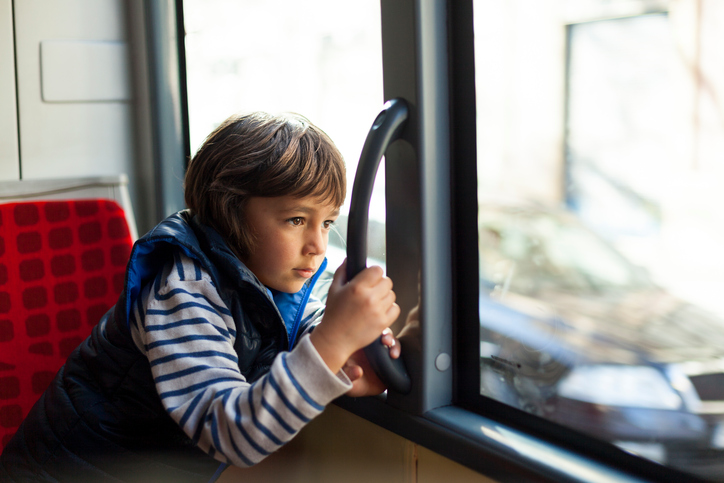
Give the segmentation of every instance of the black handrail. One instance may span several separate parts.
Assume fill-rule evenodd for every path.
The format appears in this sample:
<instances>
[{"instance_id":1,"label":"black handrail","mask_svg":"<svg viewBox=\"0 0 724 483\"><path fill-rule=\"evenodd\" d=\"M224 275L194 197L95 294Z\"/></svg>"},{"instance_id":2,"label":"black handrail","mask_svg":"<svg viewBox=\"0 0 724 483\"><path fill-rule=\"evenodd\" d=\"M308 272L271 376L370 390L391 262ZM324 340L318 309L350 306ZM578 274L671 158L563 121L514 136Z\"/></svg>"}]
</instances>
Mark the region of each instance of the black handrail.
<instances>
[{"instance_id":1,"label":"black handrail","mask_svg":"<svg viewBox=\"0 0 724 483\"><path fill-rule=\"evenodd\" d=\"M347 281L351 279L366 267L367 249L367 235L370 199L375 178L381 159L389 145L398 139L408 117L408 108L404 99L394 99L387 102L373 123L364 144L357 169L352 192L348 225L347 248ZM390 357L388 348L381 343L381 337L363 349L371 366L379 378L390 390L403 394L408 394L412 386L401 356L397 360Z\"/></svg>"}]
</instances>

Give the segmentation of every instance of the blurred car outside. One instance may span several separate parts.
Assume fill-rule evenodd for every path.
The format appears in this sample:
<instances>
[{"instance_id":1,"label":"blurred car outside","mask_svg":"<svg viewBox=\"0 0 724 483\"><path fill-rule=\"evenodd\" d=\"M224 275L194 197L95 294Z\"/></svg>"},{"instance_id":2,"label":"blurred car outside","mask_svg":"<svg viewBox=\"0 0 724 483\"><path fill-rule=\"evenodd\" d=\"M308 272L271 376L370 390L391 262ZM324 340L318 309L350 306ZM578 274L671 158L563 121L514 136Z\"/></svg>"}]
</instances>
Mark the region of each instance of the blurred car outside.
<instances>
[{"instance_id":1,"label":"blurred car outside","mask_svg":"<svg viewBox=\"0 0 724 483\"><path fill-rule=\"evenodd\" d=\"M724 319L678 298L655 284L644 270L630 262L610 244L582 225L573 214L532 203L487 201L480 206L479 217L481 360L480 393L515 407L617 444L622 448L648 458L715 479L724 479Z\"/></svg>"},{"instance_id":2,"label":"blurred car outside","mask_svg":"<svg viewBox=\"0 0 724 483\"><path fill-rule=\"evenodd\" d=\"M611 442L632 453L712 479L724 481L724 319L676 297L654 283L644 269L632 263L604 239L585 227L572 213L530 202L497 199L484 201L479 208L480 304L480 392L484 395L536 415ZM346 216L340 216L330 237L327 253L328 265L314 291L324 300L334 272L346 257ZM370 219L368 263L385 267L384 223Z\"/></svg>"}]
</instances>

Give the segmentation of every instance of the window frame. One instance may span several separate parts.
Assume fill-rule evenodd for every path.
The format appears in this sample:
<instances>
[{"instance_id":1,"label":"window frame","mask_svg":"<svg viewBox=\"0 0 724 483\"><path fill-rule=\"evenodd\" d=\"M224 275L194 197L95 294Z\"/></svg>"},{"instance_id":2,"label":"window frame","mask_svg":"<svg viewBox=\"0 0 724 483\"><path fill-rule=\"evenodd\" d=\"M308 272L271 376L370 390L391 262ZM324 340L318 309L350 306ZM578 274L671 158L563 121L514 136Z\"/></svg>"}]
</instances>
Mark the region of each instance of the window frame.
<instances>
[{"instance_id":1,"label":"window frame","mask_svg":"<svg viewBox=\"0 0 724 483\"><path fill-rule=\"evenodd\" d=\"M614 446L518 410L480 395L478 293L476 120L472 0L381 0L384 87L385 99L404 97L410 106L410 118L400 140L392 144L386 153L387 241L387 268L404 314L420 303L421 342L403 347L414 390L407 396L391 393L381 397L337 399L337 405L400 436L498 481L645 481L678 478L696 481L691 475L630 455ZM182 0L168 0L166 6L175 1L175 7L151 12L152 41L159 54L149 62L157 66L160 59L174 59L181 72L179 83L164 87L162 77L176 79L174 72L154 76L156 96L173 96L175 105L158 104L154 116L158 124L170 120L177 146L159 170L168 174L178 168L178 149L188 152L188 115L184 109L187 99L182 31ZM452 367L439 371L435 363L440 354L452 355ZM175 23L178 36L160 35ZM180 123L172 113L184 111ZM174 205L174 200L165 200L164 206Z\"/></svg>"},{"instance_id":2,"label":"window frame","mask_svg":"<svg viewBox=\"0 0 724 483\"><path fill-rule=\"evenodd\" d=\"M412 108L401 142L393 143L386 155L388 273L393 280L403 315L416 305L419 273L421 324L421 347L403 347L414 388L409 396L390 393L385 397L357 399L342 397L336 404L399 435L494 479L524 481L644 481L680 478L697 481L693 476L632 455L612 445L480 395L478 290L479 284L477 209L477 147L472 0L440 2L430 0L381 1L385 100L403 96ZM436 371L435 358L444 351L453 351L453 371ZM419 179L419 187L410 186L409 179Z\"/></svg>"}]
</instances>

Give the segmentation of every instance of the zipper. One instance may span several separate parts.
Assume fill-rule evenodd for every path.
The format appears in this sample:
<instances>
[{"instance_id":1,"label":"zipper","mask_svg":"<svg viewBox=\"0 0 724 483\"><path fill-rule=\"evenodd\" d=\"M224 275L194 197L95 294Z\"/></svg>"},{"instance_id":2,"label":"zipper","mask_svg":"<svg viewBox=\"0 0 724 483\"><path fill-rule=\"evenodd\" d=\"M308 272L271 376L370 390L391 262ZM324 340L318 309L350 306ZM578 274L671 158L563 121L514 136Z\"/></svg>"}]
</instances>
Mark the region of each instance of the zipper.
<instances>
[{"instance_id":1,"label":"zipper","mask_svg":"<svg viewBox=\"0 0 724 483\"><path fill-rule=\"evenodd\" d=\"M298 330L310 295L316 282L326 268L327 264L327 260L326 257L320 267L314 275L307 286L307 290L305 291L294 321L291 332L289 335L289 350L291 350L296 340Z\"/></svg>"}]
</instances>

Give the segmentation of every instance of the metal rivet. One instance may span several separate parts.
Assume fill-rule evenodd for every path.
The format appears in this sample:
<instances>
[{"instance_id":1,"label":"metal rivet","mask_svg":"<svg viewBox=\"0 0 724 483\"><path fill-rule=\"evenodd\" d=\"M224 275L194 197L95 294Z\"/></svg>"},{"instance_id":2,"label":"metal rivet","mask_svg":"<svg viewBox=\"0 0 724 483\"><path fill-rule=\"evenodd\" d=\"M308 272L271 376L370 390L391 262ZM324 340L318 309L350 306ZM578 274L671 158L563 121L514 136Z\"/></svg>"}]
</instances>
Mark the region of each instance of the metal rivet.
<instances>
[{"instance_id":1,"label":"metal rivet","mask_svg":"<svg viewBox=\"0 0 724 483\"><path fill-rule=\"evenodd\" d=\"M445 353L441 353L436 357L435 364L436 368L441 372L443 372L450 368L451 364L451 358L449 354Z\"/></svg>"}]
</instances>

